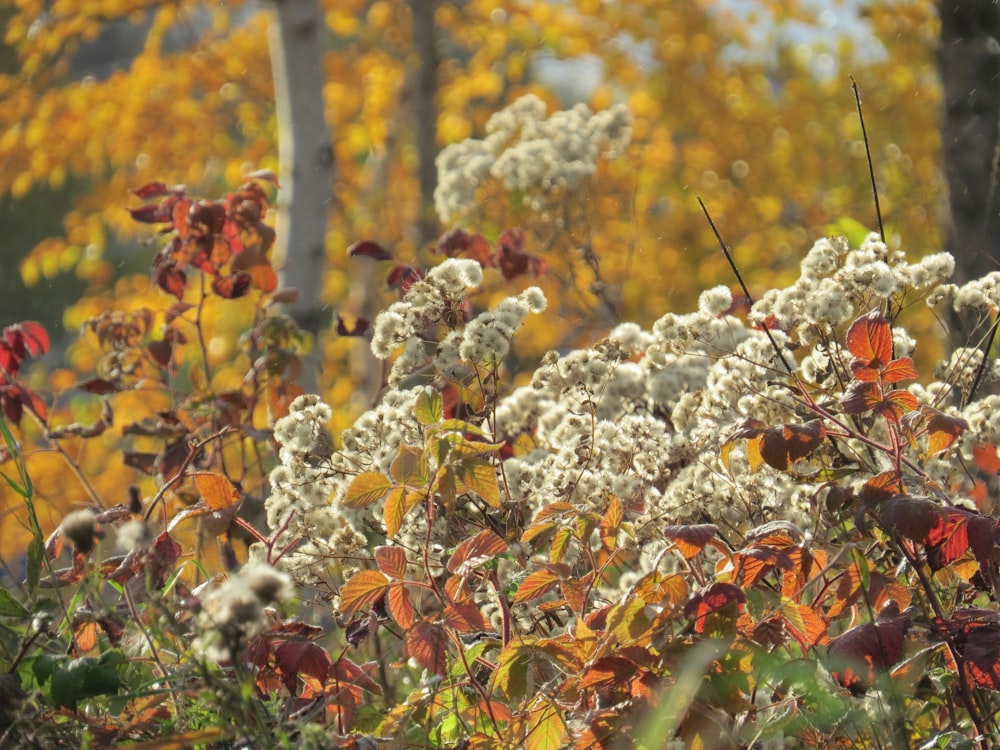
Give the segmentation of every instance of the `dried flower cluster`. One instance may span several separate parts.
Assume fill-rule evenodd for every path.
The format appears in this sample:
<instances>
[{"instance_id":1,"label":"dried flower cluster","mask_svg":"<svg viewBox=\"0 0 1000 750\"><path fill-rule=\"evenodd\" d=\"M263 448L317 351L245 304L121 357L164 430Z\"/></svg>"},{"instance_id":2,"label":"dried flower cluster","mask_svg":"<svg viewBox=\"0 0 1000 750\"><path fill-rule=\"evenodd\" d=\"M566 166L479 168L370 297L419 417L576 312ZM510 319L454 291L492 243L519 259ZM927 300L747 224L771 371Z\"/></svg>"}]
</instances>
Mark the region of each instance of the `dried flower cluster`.
<instances>
[{"instance_id":1,"label":"dried flower cluster","mask_svg":"<svg viewBox=\"0 0 1000 750\"><path fill-rule=\"evenodd\" d=\"M469 139L447 147L440 154L437 161L439 180L435 195L436 210L444 223L454 223L474 213L478 207L476 190L491 178L499 181L508 192L519 193L533 209L541 209L552 194L574 189L594 174L599 158L615 159L623 153L631 139L632 117L627 107L619 105L595 114L585 105L579 104L570 110L557 112L545 120L546 105L535 95L526 95L491 117L486 126L487 137L483 140Z\"/></svg>"}]
</instances>

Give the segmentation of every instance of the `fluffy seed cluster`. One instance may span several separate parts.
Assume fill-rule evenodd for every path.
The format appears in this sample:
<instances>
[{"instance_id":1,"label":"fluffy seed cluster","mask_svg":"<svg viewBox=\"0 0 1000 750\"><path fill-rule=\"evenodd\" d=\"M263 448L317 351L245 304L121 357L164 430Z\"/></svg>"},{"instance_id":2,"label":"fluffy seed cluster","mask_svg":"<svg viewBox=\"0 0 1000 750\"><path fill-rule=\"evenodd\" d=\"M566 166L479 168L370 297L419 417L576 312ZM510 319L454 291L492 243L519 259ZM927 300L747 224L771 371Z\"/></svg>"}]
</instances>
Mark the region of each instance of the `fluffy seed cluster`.
<instances>
[{"instance_id":1,"label":"fluffy seed cluster","mask_svg":"<svg viewBox=\"0 0 1000 750\"><path fill-rule=\"evenodd\" d=\"M208 659L220 662L232 661L247 641L263 631L268 622L266 609L272 605L291 598L294 594L292 579L286 574L266 565L248 565L213 588L202 599L202 608L198 618L198 635L194 644L195 649L202 652Z\"/></svg>"},{"instance_id":2,"label":"fluffy seed cluster","mask_svg":"<svg viewBox=\"0 0 1000 750\"><path fill-rule=\"evenodd\" d=\"M595 114L582 103L569 110L556 112L546 120L546 106L538 97L528 94L492 116L486 126L486 136L484 140L469 139L445 148L438 157L438 186L435 192L435 204L438 215L444 223L453 223L469 216L477 209L476 190L490 179L497 180L507 191L520 193L532 208L541 209L549 195L575 189L585 180L593 176L600 158L614 159L621 155L631 140L632 116L626 106L619 105Z\"/></svg>"},{"instance_id":3,"label":"fluffy seed cluster","mask_svg":"<svg viewBox=\"0 0 1000 750\"><path fill-rule=\"evenodd\" d=\"M270 474L270 494L265 503L268 526L277 533L276 546L279 550L294 545L294 551L281 558L276 564L282 569L295 572L299 580L312 581L333 557L354 554L365 548L366 540L331 503L330 498L343 485L343 473L334 470L335 454L325 426L332 416L330 408L315 395L303 395L292 401L288 415L276 422L274 434L279 444L279 463ZM263 563L265 550L261 544L251 546L251 559Z\"/></svg>"},{"instance_id":4,"label":"fluffy seed cluster","mask_svg":"<svg viewBox=\"0 0 1000 750\"><path fill-rule=\"evenodd\" d=\"M825 466L820 455L780 472L766 464L752 468L743 443L737 441L723 463L722 447L747 419L773 426L805 421L790 375L836 394L850 378L850 353L843 347L844 333L854 317L892 301L898 307L910 294L934 296L953 268L951 257L941 253L911 264L871 235L858 249L839 238L820 239L803 259L800 277L788 288L772 291L753 306L747 323L729 314L734 302L728 288L714 288L702 294L695 313L665 313L648 331L633 323L622 323L593 348L547 353L528 384L500 398L478 425L490 438L519 446L497 469L509 519L489 518L489 523L523 528L542 512L570 537L562 561L569 564L598 548L598 531L581 539L575 525L578 513L551 514L554 506L601 514L615 497L624 509L638 576L666 564L663 524L711 521L739 533L769 520L787 520L809 533L819 519L815 475ZM382 502L354 512L341 503L351 477L365 470L387 474L401 447L422 448L427 429L414 418L415 405L430 387L390 388L383 401L343 434L343 449L331 454L317 429L329 412L314 397L299 399L276 433L282 443L282 465L271 475L276 499L268 500L269 519L280 525L294 510L297 533L324 540L302 553L332 554L331 529L381 529ZM532 287L463 323L459 316L420 334L429 381L460 377L469 369L501 360L510 353L511 338L529 313L544 310L543 293ZM956 449L969 458L983 443L997 443L1000 429L992 396L960 409L943 405L955 389L967 388L982 355L961 349L939 368L937 382L909 387L918 401L969 423ZM413 549L427 549L430 561L442 563L456 542L454 520L439 513L428 531L424 514L410 513L394 542ZM415 302L439 316L466 294L474 278L459 267L449 273L451 298L429 280ZM387 328L382 340L406 344L396 361L408 359L409 338L417 335L419 314L408 310L414 302L408 294L379 325ZM920 457L927 475L945 486L956 486L959 462ZM896 356L909 356L917 343L898 325L893 332ZM842 443L843 454L864 462L871 451L848 440ZM870 437L885 439L878 421ZM530 561L533 552L529 543L521 552Z\"/></svg>"}]
</instances>

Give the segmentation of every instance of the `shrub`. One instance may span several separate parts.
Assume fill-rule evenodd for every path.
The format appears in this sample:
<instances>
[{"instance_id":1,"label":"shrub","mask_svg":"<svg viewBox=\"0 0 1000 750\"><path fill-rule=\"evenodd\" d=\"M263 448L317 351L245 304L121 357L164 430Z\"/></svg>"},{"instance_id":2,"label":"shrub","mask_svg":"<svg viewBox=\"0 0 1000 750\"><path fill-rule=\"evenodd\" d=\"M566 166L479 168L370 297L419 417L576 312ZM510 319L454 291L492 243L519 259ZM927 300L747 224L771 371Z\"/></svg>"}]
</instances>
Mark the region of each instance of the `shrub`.
<instances>
[{"instance_id":1,"label":"shrub","mask_svg":"<svg viewBox=\"0 0 1000 750\"><path fill-rule=\"evenodd\" d=\"M122 490L127 503L73 512L45 539L24 448L5 425L9 486L22 503L30 540L20 594L0 591L3 657L0 745L49 747L162 741L178 746L363 747L382 740L425 747L669 747L988 746L996 741L1000 659L996 397L982 386L999 374L979 347L960 348L921 380L903 318L916 302L995 316L999 273L956 287L947 283L954 263L944 252L913 263L872 235L855 248L842 238L822 238L806 253L798 280L753 302L718 286L702 293L697 312L664 314L649 330L624 322L591 347L546 353L526 385L512 386L519 329L547 323L545 293L531 285L483 310L477 290L490 278L514 282L547 269L515 228L495 240L453 229L437 245L445 260L428 271L403 264L373 241L353 245L352 255L394 263L387 277L400 296L372 322L340 333L370 335L372 352L389 366L379 402L335 440L327 433L331 407L295 386L306 341L276 307L291 294L275 288L265 188L253 180L220 201L197 201L158 182L136 191L149 204L132 215L163 226L164 244L152 266L155 284L178 300L165 309L101 313L85 326L102 350L97 372L75 389L103 402L96 422L63 424L24 378L21 363L49 348L45 330L30 321L5 329L0 344L0 399L12 429L57 451L84 484L88 476L64 445L107 437L119 398L146 392L166 397L169 409L121 428L147 447L119 445L127 465L153 476L153 494ZM235 389L214 386L205 341L208 307L250 300L241 347L247 375ZM246 513L255 495L265 496L261 522ZM18 430L27 415L39 431Z\"/></svg>"}]
</instances>

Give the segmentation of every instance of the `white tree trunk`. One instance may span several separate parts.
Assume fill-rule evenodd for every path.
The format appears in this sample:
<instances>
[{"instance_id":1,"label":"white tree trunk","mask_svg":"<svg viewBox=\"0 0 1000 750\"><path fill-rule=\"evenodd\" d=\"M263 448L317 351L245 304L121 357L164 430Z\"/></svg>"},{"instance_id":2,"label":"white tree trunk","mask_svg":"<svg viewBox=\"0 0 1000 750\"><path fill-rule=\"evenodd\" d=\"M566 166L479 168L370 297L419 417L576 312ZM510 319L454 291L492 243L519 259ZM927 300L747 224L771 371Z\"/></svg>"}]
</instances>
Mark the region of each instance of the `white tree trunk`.
<instances>
[{"instance_id":1,"label":"white tree trunk","mask_svg":"<svg viewBox=\"0 0 1000 750\"><path fill-rule=\"evenodd\" d=\"M275 15L270 37L278 127L281 190L278 197L278 219L275 261L282 287L298 288L301 293L296 303L288 306L287 311L304 330L317 334L324 320L320 298L325 264L325 238L334 182L334 163L331 137L324 112L323 93L324 75L321 36L324 26L318 0L273 0Z\"/></svg>"}]
</instances>

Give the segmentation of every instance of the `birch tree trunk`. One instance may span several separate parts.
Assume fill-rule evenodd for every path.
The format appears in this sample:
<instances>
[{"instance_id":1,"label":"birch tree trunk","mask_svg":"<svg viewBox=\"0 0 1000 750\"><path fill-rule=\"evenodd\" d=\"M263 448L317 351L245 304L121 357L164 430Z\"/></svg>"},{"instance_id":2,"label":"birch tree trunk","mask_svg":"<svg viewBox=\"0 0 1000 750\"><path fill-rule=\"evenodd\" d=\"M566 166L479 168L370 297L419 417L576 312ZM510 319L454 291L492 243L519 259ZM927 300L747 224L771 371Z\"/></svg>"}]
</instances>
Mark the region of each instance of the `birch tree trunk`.
<instances>
[{"instance_id":1,"label":"birch tree trunk","mask_svg":"<svg viewBox=\"0 0 1000 750\"><path fill-rule=\"evenodd\" d=\"M270 38L278 127L281 190L278 197L278 232L275 251L275 262L282 287L298 288L301 293L296 303L287 306L287 311L303 329L317 335L323 323L321 296L325 262L326 234L334 180L334 163L331 137L325 116L323 96L324 75L321 36L324 26L318 0L273 0L275 15Z\"/></svg>"}]
</instances>

